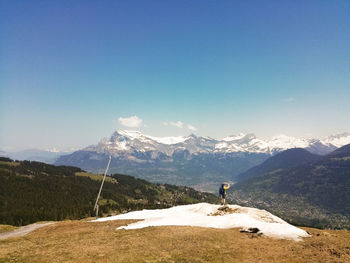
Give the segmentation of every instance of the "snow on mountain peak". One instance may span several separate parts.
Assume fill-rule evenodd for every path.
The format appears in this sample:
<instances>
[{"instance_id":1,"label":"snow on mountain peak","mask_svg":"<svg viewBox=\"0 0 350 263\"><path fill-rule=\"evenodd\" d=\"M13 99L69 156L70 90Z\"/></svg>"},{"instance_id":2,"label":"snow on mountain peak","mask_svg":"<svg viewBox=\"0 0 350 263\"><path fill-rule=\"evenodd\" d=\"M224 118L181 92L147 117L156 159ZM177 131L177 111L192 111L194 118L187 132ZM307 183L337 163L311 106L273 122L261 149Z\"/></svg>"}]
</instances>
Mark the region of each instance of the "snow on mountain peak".
<instances>
[{"instance_id":1,"label":"snow on mountain peak","mask_svg":"<svg viewBox=\"0 0 350 263\"><path fill-rule=\"evenodd\" d=\"M247 135L243 133L237 133L239 134L235 135L228 136L222 139L222 141L228 141L226 142L238 140L243 138L243 137Z\"/></svg>"},{"instance_id":2,"label":"snow on mountain peak","mask_svg":"<svg viewBox=\"0 0 350 263\"><path fill-rule=\"evenodd\" d=\"M168 145L180 143L185 141L187 137L181 136L177 136L159 137L142 134L140 131L128 130L118 130L117 133L128 138L129 139L134 140L138 140L142 142L149 143L156 142L162 144L166 144Z\"/></svg>"},{"instance_id":3,"label":"snow on mountain peak","mask_svg":"<svg viewBox=\"0 0 350 263\"><path fill-rule=\"evenodd\" d=\"M269 142L269 146L273 148L287 149L292 148L305 148L309 146L309 142L308 141L304 139L300 139L293 137L288 136L283 134L278 134L280 135L273 136L271 140Z\"/></svg>"},{"instance_id":4,"label":"snow on mountain peak","mask_svg":"<svg viewBox=\"0 0 350 263\"><path fill-rule=\"evenodd\" d=\"M115 133L119 133L117 134L127 137L131 139L139 139L145 136L139 131L131 130L119 130Z\"/></svg>"},{"instance_id":5,"label":"snow on mountain peak","mask_svg":"<svg viewBox=\"0 0 350 263\"><path fill-rule=\"evenodd\" d=\"M274 135L272 138L272 140L285 139L290 139L288 140L293 139L295 138L288 136L284 134L276 134L278 135Z\"/></svg>"},{"instance_id":6,"label":"snow on mountain peak","mask_svg":"<svg viewBox=\"0 0 350 263\"><path fill-rule=\"evenodd\" d=\"M183 136L163 137L159 137L147 136L150 138L160 143L169 145L181 143L185 141L186 139L187 138Z\"/></svg>"},{"instance_id":7,"label":"snow on mountain peak","mask_svg":"<svg viewBox=\"0 0 350 263\"><path fill-rule=\"evenodd\" d=\"M58 153L61 152L61 151L54 147L55 148L46 149L46 151L54 153Z\"/></svg>"},{"instance_id":8,"label":"snow on mountain peak","mask_svg":"<svg viewBox=\"0 0 350 263\"><path fill-rule=\"evenodd\" d=\"M323 143L333 145L337 147L339 147L343 146L347 144L350 144L350 133L345 133L347 132L339 134L334 134L329 136L322 140Z\"/></svg>"},{"instance_id":9,"label":"snow on mountain peak","mask_svg":"<svg viewBox=\"0 0 350 263\"><path fill-rule=\"evenodd\" d=\"M222 140L218 140L207 137L199 137L193 134L186 136L177 136L159 137L147 135L135 130L118 130L108 139L104 139L96 146L87 147L86 150L95 150L99 152L103 152L107 151L111 154L119 154L119 152L146 152L151 151L160 152L166 155L170 156L176 151L182 151L186 150L192 153L230 153L241 152L264 153L273 154L277 152L292 148L305 148L315 153L326 154L334 149L350 143L350 133L346 133L330 136L323 140L313 139L301 139L281 134L274 136L269 140L257 139L253 133L247 134L241 133L223 138Z\"/></svg>"}]
</instances>

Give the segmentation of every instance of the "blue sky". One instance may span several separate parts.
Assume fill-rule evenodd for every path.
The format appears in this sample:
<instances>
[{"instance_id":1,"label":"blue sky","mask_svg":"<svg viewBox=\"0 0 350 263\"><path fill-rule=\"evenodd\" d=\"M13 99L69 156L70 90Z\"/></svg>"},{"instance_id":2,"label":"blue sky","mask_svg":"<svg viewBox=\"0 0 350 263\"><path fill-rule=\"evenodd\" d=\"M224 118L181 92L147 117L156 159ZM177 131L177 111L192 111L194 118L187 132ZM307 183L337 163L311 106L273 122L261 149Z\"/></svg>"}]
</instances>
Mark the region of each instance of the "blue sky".
<instances>
[{"instance_id":1,"label":"blue sky","mask_svg":"<svg viewBox=\"0 0 350 263\"><path fill-rule=\"evenodd\" d=\"M267 138L280 133L298 137L321 137L350 130L350 1L151 1L18 1L0 0L0 149L49 148L55 147L60 149L85 146L96 143L103 137L110 136L114 130L128 128L122 125L121 118L138 117L137 130L156 136L184 135L193 132L188 125L196 128L195 134L218 138L241 132L254 132L258 137Z\"/></svg>"}]
</instances>

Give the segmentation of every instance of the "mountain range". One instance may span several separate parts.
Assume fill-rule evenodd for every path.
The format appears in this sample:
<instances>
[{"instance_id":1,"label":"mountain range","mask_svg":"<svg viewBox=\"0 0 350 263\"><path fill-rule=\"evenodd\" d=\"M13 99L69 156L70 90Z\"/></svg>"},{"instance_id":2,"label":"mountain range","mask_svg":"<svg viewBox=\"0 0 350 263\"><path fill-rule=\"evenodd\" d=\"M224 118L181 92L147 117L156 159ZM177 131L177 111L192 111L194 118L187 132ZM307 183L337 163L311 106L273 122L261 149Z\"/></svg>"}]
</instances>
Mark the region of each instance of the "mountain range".
<instances>
[{"instance_id":1,"label":"mountain range","mask_svg":"<svg viewBox=\"0 0 350 263\"><path fill-rule=\"evenodd\" d=\"M167 183L191 186L199 190L216 191L217 185L223 181L236 180L236 176L249 169L261 163L275 154L291 148L303 148L312 153L325 155L350 142L350 133L346 133L330 136L323 139L300 139L283 135L278 135L269 140L258 139L254 134L245 134L241 133L223 138L219 140L208 137L198 136L192 134L188 136L166 137L156 137L144 134L138 131L121 130L113 133L111 137L102 139L98 144L89 146L83 149L67 155L60 156L54 164L61 165L69 165L76 166L91 172L101 173L105 169L109 155L113 156L110 168L111 172L127 174L154 182Z\"/></svg>"},{"instance_id":2,"label":"mountain range","mask_svg":"<svg viewBox=\"0 0 350 263\"><path fill-rule=\"evenodd\" d=\"M266 209L288 220L290 223L325 228L346 228L350 229L350 143L324 156L316 155L309 152L304 149L290 149L271 157L260 165L256 166L241 174L237 177L239 181L229 191L228 196L236 203Z\"/></svg>"},{"instance_id":3,"label":"mountain range","mask_svg":"<svg viewBox=\"0 0 350 263\"><path fill-rule=\"evenodd\" d=\"M240 133L236 135L229 136L219 140L208 137L198 136L192 134L188 136L166 137L157 137L145 135L138 131L133 131L121 130L115 132L109 139L105 138L100 141L97 145L86 147L85 151L105 152L113 156L127 153L140 152L158 152L170 156L175 152L187 150L190 154L201 153L231 153L239 152L262 153L272 154L292 148L304 148L313 153L320 154L326 154L346 144L350 143L350 133L345 133L329 136L323 139L299 139L294 137L290 137L282 134L273 137L269 140L258 139L254 134L248 134ZM156 154L150 157L157 158Z\"/></svg>"}]
</instances>

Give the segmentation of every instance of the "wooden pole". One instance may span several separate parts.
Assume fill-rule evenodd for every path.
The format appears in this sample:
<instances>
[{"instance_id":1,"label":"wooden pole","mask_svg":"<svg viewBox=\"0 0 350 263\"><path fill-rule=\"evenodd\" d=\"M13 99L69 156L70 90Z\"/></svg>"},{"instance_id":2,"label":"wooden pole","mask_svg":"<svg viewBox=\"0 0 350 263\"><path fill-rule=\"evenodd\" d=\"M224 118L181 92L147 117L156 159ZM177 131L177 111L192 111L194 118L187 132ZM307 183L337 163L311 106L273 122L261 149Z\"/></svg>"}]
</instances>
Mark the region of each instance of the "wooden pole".
<instances>
[{"instance_id":1,"label":"wooden pole","mask_svg":"<svg viewBox=\"0 0 350 263\"><path fill-rule=\"evenodd\" d=\"M111 156L109 156L109 160L105 171L104 175L99 191L97 198L95 203L94 210L96 210L96 217L98 217L98 203L99 199L102 189L105 179L107 173L110 165L111 160Z\"/></svg>"}]
</instances>

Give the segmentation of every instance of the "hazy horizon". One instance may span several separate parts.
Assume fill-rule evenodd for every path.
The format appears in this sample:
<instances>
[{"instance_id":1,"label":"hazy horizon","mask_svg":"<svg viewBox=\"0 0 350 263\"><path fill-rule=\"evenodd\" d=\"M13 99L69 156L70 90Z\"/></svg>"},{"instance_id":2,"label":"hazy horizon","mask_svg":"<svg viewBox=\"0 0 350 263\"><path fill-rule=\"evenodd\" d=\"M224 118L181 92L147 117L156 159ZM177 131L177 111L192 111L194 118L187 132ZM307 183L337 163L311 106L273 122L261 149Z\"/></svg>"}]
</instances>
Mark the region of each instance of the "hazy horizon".
<instances>
[{"instance_id":1,"label":"hazy horizon","mask_svg":"<svg viewBox=\"0 0 350 263\"><path fill-rule=\"evenodd\" d=\"M131 130L135 129L152 136L178 136L193 133L218 139L241 132L255 134L257 138L267 139L279 134L300 138L321 138L331 135L350 131L350 1L190 1L73 1L0 1L0 55L0 150L81 148L95 143L119 129Z\"/></svg>"}]
</instances>

